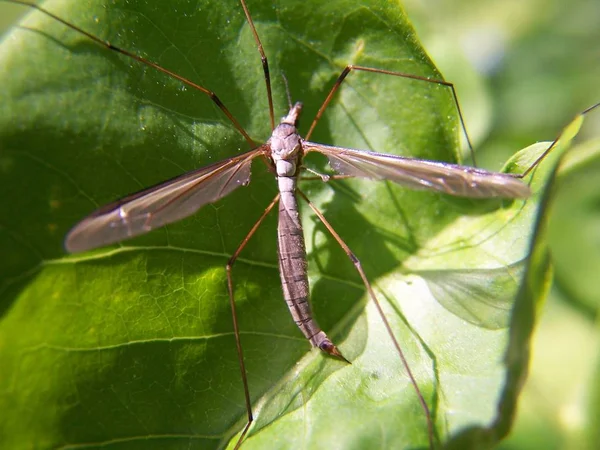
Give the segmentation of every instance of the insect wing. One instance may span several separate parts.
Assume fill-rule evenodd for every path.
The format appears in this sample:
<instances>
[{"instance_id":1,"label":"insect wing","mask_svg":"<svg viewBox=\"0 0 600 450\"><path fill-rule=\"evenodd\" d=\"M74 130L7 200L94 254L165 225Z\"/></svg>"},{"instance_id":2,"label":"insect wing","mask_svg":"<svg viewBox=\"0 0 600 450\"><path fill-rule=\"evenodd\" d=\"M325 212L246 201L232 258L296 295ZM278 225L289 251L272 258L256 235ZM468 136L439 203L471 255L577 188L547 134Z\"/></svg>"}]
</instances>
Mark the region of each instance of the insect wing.
<instances>
[{"instance_id":1,"label":"insect wing","mask_svg":"<svg viewBox=\"0 0 600 450\"><path fill-rule=\"evenodd\" d=\"M330 146L308 142L303 142L304 151L317 151L327 156L331 166L335 171L341 174L378 180L385 179L392 181L412 189L429 190L434 190L457 196L479 198L501 197L506 198L527 198L531 193L529 187L521 181L508 174L493 172L471 167L441 162L402 157L395 155L384 154Z\"/></svg>"},{"instance_id":2,"label":"insect wing","mask_svg":"<svg viewBox=\"0 0 600 450\"><path fill-rule=\"evenodd\" d=\"M74 226L65 238L65 249L72 253L85 251L149 232L154 229L189 216L206 204L214 202L228 194L241 185L246 185L250 180L250 167L253 159L261 154L263 149L259 148L243 154L182 175L118 200L99 209Z\"/></svg>"}]
</instances>

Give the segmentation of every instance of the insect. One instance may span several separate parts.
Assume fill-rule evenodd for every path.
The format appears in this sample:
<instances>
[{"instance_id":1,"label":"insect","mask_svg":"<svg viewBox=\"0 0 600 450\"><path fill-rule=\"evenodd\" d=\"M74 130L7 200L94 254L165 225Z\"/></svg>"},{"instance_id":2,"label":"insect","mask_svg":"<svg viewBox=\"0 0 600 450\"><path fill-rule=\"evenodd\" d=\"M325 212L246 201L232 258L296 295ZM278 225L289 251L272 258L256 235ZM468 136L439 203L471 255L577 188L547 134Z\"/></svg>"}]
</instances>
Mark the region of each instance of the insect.
<instances>
[{"instance_id":1,"label":"insect","mask_svg":"<svg viewBox=\"0 0 600 450\"><path fill-rule=\"evenodd\" d=\"M113 206L113 209L106 209L104 210L106 214L98 214L94 216L96 218L90 221L83 223L82 228L75 229L70 236L70 238L67 242L67 246L74 250L79 250L84 249L86 245L89 247L93 247L101 244L102 243L106 243L104 239L106 235L105 232L107 228L101 225L101 220L108 219L110 223L109 215L114 212L118 212L121 221L120 223L128 223L126 219L128 213L120 208L115 209ZM335 161L336 155L340 156L340 154L337 150L322 146L320 147L310 147L310 144L303 145L307 149L311 148L316 151L321 150L327 154L327 152L331 152L329 154L334 160L334 167L336 163ZM252 153L248 158L251 156L258 158L264 156L269 156L269 154L263 149L265 151ZM292 121L295 117L298 110L298 108L290 110L292 111L288 115L289 118L288 122ZM368 156L375 161L383 159L385 160L386 156L374 155ZM245 166L238 166L233 163L238 162L244 161L241 159L234 159L233 162L228 163L233 167L237 168L241 167L246 168ZM450 166L442 165L435 166L444 171L448 172ZM498 176L500 180L508 180L513 181L511 177L505 176ZM241 175L241 178L235 178L235 181L238 181L242 182L246 181L246 177ZM363 163L366 154L356 153L355 152L354 157L363 157ZM388 162L397 162L401 160L399 160L392 157L392 158L387 159ZM466 170L460 169L455 169L459 171L457 173L463 174L468 173ZM139 226L131 228L133 230L139 230L143 229L143 224L141 229ZM338 166L339 167L344 164L344 160L337 162ZM519 186L519 190L524 185L518 184L510 184L514 186ZM100 242L93 242L93 237L100 239ZM100 223L100 228L96 231L94 230L94 226L98 226ZM83 240L78 240L76 236L83 236ZM176 217L172 215L169 216L169 220L173 219ZM150 225L146 224L151 229L154 225ZM141 75L145 76L147 75L145 72ZM117 220L117 222L112 221L111 223L119 223ZM77 233L79 232L83 232L83 235ZM222 166L221 164L221 168L229 166ZM346 153L347 157L350 153ZM76 244L79 242L84 244ZM84 49L86 44L83 44ZM486 186L488 185L484 183Z\"/></svg>"}]
</instances>

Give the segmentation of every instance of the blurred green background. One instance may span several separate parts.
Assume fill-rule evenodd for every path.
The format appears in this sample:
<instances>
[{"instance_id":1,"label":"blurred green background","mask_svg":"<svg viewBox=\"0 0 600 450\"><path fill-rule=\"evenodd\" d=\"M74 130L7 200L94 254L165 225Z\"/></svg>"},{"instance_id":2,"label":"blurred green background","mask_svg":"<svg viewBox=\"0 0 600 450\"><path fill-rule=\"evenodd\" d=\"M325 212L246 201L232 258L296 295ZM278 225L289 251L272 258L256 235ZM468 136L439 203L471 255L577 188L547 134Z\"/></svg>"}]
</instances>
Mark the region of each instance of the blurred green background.
<instances>
[{"instance_id":1,"label":"blurred green background","mask_svg":"<svg viewBox=\"0 0 600 450\"><path fill-rule=\"evenodd\" d=\"M574 115L600 100L600 2L596 0L529 0L525 1L407 0L404 5L424 45L446 78L456 84L469 132L477 150L478 165L495 169L515 151L536 141L551 140ZM555 283L541 320L534 342L531 373L520 403L520 411L512 435L501 447L505 449L546 449L595 448L600 436L597 430L600 406L600 375L598 306L600 302L600 284L596 281L600 270L600 191L597 186L600 173L600 109L588 118L580 139L582 152L587 150L589 154L583 163L564 171L550 229L551 245L555 260ZM24 8L0 3L0 32L4 31L25 12Z\"/></svg>"},{"instance_id":2,"label":"blurred green background","mask_svg":"<svg viewBox=\"0 0 600 450\"><path fill-rule=\"evenodd\" d=\"M568 2L557 0L498 1L446 1L408 0L403 3L424 45L446 78L455 82L470 134L475 140L479 164L489 168L497 168L508 154L535 141L552 140L571 117L600 100L600 3L596 0L579 0ZM592 154L578 169L566 171L560 179L560 188L550 226L551 246L555 264L555 282L533 342L531 372L520 402L519 413L512 434L500 447L506 449L566 449L599 448L599 387L600 374L598 306L600 302L600 191L597 186L600 173L600 110L588 116L580 141L580 153L588 151Z\"/></svg>"}]
</instances>

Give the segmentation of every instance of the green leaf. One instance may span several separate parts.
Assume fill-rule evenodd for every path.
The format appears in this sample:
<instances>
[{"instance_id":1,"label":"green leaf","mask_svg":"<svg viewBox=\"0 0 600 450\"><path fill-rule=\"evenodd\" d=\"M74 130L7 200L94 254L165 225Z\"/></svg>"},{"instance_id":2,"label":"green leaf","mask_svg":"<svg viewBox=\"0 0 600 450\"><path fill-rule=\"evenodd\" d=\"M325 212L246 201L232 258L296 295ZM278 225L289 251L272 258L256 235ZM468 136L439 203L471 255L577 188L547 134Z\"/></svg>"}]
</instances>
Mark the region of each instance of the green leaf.
<instances>
[{"instance_id":1,"label":"green leaf","mask_svg":"<svg viewBox=\"0 0 600 450\"><path fill-rule=\"evenodd\" d=\"M563 292L569 294L570 300L579 311L584 313L593 322L600 308L600 289L595 279L600 267L600 256L597 249L600 242L598 207L598 172L600 168L600 139L590 140L579 146L577 153L573 153L574 158L569 158L565 168L561 173L561 189L557 198L557 205L553 215L553 225L550 230L550 237L556 261L557 283Z\"/></svg>"},{"instance_id":2,"label":"green leaf","mask_svg":"<svg viewBox=\"0 0 600 450\"><path fill-rule=\"evenodd\" d=\"M210 98L150 68L110 52L50 18L35 13L6 37L0 49L0 196L0 239L3 256L0 266L0 409L12 412L0 420L3 447L109 446L128 448L218 448L234 442L247 419L223 267L277 191L271 175L259 162L254 166L252 183L190 218L122 244L75 256L65 255L61 242L71 226L96 208L126 194L247 149L248 145ZM527 341L534 322L509 316L523 273L529 274L518 298L535 310L547 285L548 266L546 258L527 259L539 195L526 201L476 202L402 189L392 184L353 180L328 183L306 182L303 188L357 255L375 288L433 415L436 438L443 443L470 442L477 448L504 435L514 410L497 408L516 399L527 357ZM395 350L351 262L306 207L303 212L315 316L353 365L348 365L311 350L291 320L281 296L277 267L274 214L268 218L234 267L235 294L249 384L256 420L242 448L428 447L426 417ZM256 45L239 4L235 1L154 3L114 0L106 7L99 1L48 2L45 7L65 20L213 90L256 141L267 140L270 130L263 75ZM441 78L421 47L401 8L386 1L284 2L248 2L270 64L277 119L288 111L284 73L293 99L304 101L303 133L345 64L357 64ZM319 124L312 141L446 161L457 159L458 124L451 94L444 86L376 74L351 73ZM533 188L540 192L550 160L534 173ZM324 158L307 158L306 165L326 171ZM504 364L508 342L518 368ZM539 155L543 144L525 150ZM525 337L514 344L515 333Z\"/></svg>"}]
</instances>

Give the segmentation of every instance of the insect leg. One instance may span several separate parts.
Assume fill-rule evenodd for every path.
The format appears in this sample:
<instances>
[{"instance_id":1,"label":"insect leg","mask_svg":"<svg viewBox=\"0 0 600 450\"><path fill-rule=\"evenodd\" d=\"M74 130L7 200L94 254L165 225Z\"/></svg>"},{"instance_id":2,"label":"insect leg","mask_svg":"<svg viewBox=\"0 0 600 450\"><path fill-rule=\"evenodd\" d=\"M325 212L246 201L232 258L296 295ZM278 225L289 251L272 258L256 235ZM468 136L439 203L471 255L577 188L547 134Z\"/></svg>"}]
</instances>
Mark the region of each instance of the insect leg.
<instances>
[{"instance_id":1,"label":"insect leg","mask_svg":"<svg viewBox=\"0 0 600 450\"><path fill-rule=\"evenodd\" d=\"M232 315L233 324L240 369L242 377L247 413L247 422L235 446L235 450L239 448L253 420L253 416L247 378L241 343L235 303L234 296L232 273L232 267L241 252L255 233L266 217L279 200L280 195L278 193L271 203L267 207L261 216L251 229L228 261L226 267L228 291Z\"/></svg>"},{"instance_id":2,"label":"insect leg","mask_svg":"<svg viewBox=\"0 0 600 450\"><path fill-rule=\"evenodd\" d=\"M266 85L270 116L271 126L272 131L275 127L274 112L273 106L271 86L270 78L270 74L267 57L265 53L261 42L247 6L244 0L240 0L241 4L257 45L258 50L260 54L264 75Z\"/></svg>"},{"instance_id":3,"label":"insect leg","mask_svg":"<svg viewBox=\"0 0 600 450\"><path fill-rule=\"evenodd\" d=\"M426 417L427 423L430 448L434 449L434 433L433 424L429 408L418 385L400 345L395 336L379 302L359 260L323 215L301 190L295 191L304 199L347 255L355 267L361 278L369 296L375 305L388 334L393 342L404 367L415 390Z\"/></svg>"},{"instance_id":4,"label":"insect leg","mask_svg":"<svg viewBox=\"0 0 600 450\"><path fill-rule=\"evenodd\" d=\"M234 126L243 136L252 148L257 145L250 137L242 126L235 118L214 92L153 62L134 53L111 44L110 42L97 37L73 24L72 24L57 16L51 12L36 4L21 0L4 0L6 2L25 6L38 11L50 17L71 29L85 36L99 45L109 50L122 54L165 74L191 87L200 91L208 96L223 112L227 116ZM273 114L271 108L271 115Z\"/></svg>"},{"instance_id":5,"label":"insect leg","mask_svg":"<svg viewBox=\"0 0 600 450\"><path fill-rule=\"evenodd\" d=\"M313 131L328 105L346 77L352 70L383 74L432 83L450 87L457 110L462 128L474 163L475 163L475 157L473 147L466 128L461 108L460 107L454 84L444 80L434 79L416 75L381 69L355 65L347 65L337 79L323 103L319 109L304 139L309 141Z\"/></svg>"},{"instance_id":6,"label":"insect leg","mask_svg":"<svg viewBox=\"0 0 600 450\"><path fill-rule=\"evenodd\" d=\"M558 143L563 135L565 130L563 130L544 152L521 174L510 174L516 178L521 179L525 177L540 164L540 163L554 148ZM584 116L600 106L600 102L599 102L586 109L577 115L574 120L581 120Z\"/></svg>"}]
</instances>

